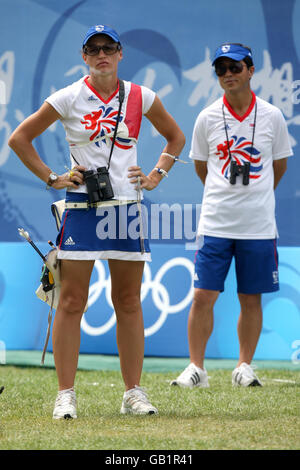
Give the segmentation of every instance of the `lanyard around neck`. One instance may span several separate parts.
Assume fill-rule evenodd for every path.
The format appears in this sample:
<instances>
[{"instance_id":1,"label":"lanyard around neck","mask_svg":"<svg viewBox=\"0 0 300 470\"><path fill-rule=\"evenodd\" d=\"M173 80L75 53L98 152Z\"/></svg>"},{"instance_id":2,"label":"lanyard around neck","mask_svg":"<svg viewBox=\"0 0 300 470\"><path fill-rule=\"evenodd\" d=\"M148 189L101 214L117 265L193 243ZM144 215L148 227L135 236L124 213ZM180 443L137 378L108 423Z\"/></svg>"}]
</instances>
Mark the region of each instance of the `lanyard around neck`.
<instances>
[{"instance_id":1,"label":"lanyard around neck","mask_svg":"<svg viewBox=\"0 0 300 470\"><path fill-rule=\"evenodd\" d=\"M229 155L230 160L232 160L231 152L230 149L228 133L227 128L227 124L224 109L224 102L222 106L223 120L227 143L227 147ZM255 131L256 127L257 109L257 103L255 103L255 111L253 129L252 133L251 150L251 157L252 157L254 142Z\"/></svg>"}]
</instances>

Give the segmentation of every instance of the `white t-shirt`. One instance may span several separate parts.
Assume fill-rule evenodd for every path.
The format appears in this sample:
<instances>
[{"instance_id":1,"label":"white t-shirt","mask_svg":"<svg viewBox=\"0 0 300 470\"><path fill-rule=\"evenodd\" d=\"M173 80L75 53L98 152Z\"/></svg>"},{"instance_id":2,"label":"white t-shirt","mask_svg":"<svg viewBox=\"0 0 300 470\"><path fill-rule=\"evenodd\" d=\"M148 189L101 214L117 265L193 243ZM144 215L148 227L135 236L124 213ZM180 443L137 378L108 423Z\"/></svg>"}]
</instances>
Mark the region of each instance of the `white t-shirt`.
<instances>
[{"instance_id":1,"label":"white t-shirt","mask_svg":"<svg viewBox=\"0 0 300 470\"><path fill-rule=\"evenodd\" d=\"M252 103L243 117L238 116L230 106L225 97L219 99L202 111L198 116L195 123L190 154L190 159L207 161L207 175L204 189L201 213L198 228L198 235L207 235L235 239L270 239L278 237L275 218L275 206L273 160L284 158L293 155L288 136L287 126L280 110L271 104L257 97L253 94ZM232 159L236 160L238 164L251 160L249 185L242 185L242 175L237 176L235 185L230 184L230 162L225 127L226 123ZM251 158L252 139L254 123L255 127L253 149ZM222 108L225 116L224 120Z\"/></svg>"},{"instance_id":2,"label":"white t-shirt","mask_svg":"<svg viewBox=\"0 0 300 470\"><path fill-rule=\"evenodd\" d=\"M112 96L105 101L87 81L87 75L76 82L52 94L46 100L60 115L66 134L66 138L70 148L71 168L77 163L84 166L89 170L95 170L99 167L107 167L111 146L119 105L119 87ZM117 135L111 160L109 172L115 199L126 200L136 200L137 194L133 184L128 180L128 167L137 165L137 142L141 124L142 116L148 112L152 105L155 98L155 93L147 87L137 85L124 80L125 93ZM76 192L87 192L86 185L81 185L76 189L70 189ZM71 153L75 157L76 161L71 157Z\"/></svg>"}]
</instances>

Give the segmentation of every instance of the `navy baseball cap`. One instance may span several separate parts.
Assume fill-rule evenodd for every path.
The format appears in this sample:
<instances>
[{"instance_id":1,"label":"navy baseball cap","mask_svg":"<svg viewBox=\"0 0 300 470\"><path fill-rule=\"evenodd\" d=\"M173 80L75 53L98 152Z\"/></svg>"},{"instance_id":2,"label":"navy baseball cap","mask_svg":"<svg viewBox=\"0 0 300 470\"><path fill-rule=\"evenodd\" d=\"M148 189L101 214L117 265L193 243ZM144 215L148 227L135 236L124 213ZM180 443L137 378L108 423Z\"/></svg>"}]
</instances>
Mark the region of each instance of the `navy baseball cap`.
<instances>
[{"instance_id":1,"label":"navy baseball cap","mask_svg":"<svg viewBox=\"0 0 300 470\"><path fill-rule=\"evenodd\" d=\"M216 50L214 59L212 63L212 65L214 65L217 59L223 57L227 57L232 59L236 61L240 61L242 60L247 56L251 58L252 60L252 53L250 49L245 47L244 46L239 44L225 43L218 47L218 49Z\"/></svg>"},{"instance_id":2,"label":"navy baseball cap","mask_svg":"<svg viewBox=\"0 0 300 470\"><path fill-rule=\"evenodd\" d=\"M114 30L108 26L104 25L95 25L90 28L87 32L83 41L83 46L85 46L88 40L95 35L100 34L104 34L110 37L114 42L119 43L120 43L120 39L118 33Z\"/></svg>"}]
</instances>

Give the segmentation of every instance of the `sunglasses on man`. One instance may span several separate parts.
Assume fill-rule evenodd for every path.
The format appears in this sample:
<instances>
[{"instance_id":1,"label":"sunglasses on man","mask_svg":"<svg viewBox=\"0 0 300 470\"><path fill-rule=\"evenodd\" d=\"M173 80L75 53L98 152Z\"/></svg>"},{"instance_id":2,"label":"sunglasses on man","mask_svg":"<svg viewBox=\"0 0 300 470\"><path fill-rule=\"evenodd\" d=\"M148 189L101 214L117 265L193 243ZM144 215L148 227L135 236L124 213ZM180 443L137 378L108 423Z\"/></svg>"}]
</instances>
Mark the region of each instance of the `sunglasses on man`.
<instances>
[{"instance_id":1,"label":"sunglasses on man","mask_svg":"<svg viewBox=\"0 0 300 470\"><path fill-rule=\"evenodd\" d=\"M226 74L227 70L231 70L229 71L234 74L238 74L242 72L243 69L245 64L244 64L240 62L236 62L236 63L227 64L223 63L217 64L215 66L215 71L217 76L220 77L224 76Z\"/></svg>"},{"instance_id":2,"label":"sunglasses on man","mask_svg":"<svg viewBox=\"0 0 300 470\"><path fill-rule=\"evenodd\" d=\"M114 54L121 49L121 45L117 43L112 43L114 44L108 44L101 46L94 45L84 46L83 51L86 55L93 56L98 55L102 49L105 55L112 55Z\"/></svg>"}]
</instances>

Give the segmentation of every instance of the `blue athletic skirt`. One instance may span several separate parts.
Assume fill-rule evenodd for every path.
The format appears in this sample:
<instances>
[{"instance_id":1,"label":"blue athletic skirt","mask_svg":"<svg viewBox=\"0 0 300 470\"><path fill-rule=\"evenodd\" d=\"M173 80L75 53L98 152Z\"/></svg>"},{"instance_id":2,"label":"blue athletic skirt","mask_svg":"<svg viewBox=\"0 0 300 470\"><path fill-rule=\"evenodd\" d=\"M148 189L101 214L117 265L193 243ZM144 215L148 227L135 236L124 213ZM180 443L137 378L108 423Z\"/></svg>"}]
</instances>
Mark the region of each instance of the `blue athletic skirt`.
<instances>
[{"instance_id":1,"label":"blue athletic skirt","mask_svg":"<svg viewBox=\"0 0 300 470\"><path fill-rule=\"evenodd\" d=\"M114 259L138 261L151 261L151 256L148 238L143 239L143 235L146 234L147 219L145 213L144 206L141 202L141 216L139 212L137 203L129 203L129 204L106 206L104 205L97 208L85 209L66 209L63 214L60 230L56 242L59 249L58 254L59 259L85 260L108 259ZM87 194L67 192L66 202L85 202L87 199ZM140 223L142 218L142 226Z\"/></svg>"}]
</instances>

